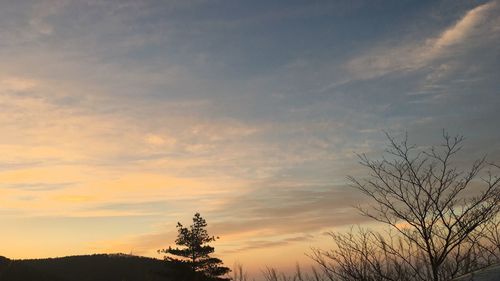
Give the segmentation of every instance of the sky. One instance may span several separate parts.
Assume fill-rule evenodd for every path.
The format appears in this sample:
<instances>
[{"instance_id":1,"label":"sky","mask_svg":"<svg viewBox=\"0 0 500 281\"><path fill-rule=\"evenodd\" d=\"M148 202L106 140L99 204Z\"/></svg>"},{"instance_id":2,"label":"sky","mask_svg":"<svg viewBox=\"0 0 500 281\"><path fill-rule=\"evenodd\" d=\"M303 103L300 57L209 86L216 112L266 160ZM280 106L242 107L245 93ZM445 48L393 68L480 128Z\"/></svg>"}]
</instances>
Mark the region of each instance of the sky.
<instances>
[{"instance_id":1,"label":"sky","mask_svg":"<svg viewBox=\"0 0 500 281\"><path fill-rule=\"evenodd\" d=\"M222 238L213 245L227 266L239 261L252 272L270 266L284 267L311 263L306 255L312 247L331 247L326 231L341 231L355 224L370 226L370 220L362 216L352 207L366 199L347 184L346 175L362 177L367 173L358 163L355 152L379 158L386 145L384 130L397 136L407 132L411 141L423 146L439 143L442 130L466 136L463 163L488 153L489 160L500 162L500 84L500 1L359 1L226 1L182 0L158 1L14 0L0 2L0 192L0 255L12 258L36 258L83 254L120 252L162 258L156 250L174 245L178 220L188 226L194 213L199 211L209 224L209 232Z\"/></svg>"}]
</instances>

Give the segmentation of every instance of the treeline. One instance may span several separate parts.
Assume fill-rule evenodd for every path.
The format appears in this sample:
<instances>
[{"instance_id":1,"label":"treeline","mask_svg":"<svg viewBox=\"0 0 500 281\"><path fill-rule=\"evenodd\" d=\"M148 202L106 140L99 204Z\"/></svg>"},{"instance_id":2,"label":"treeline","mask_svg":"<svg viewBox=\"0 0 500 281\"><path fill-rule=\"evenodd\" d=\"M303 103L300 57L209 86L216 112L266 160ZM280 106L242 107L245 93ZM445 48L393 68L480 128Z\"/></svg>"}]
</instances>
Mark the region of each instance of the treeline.
<instances>
[{"instance_id":1,"label":"treeline","mask_svg":"<svg viewBox=\"0 0 500 281\"><path fill-rule=\"evenodd\" d=\"M160 281L175 280L170 278L168 273L171 267L161 260L142 257L122 255L106 255L101 255L75 256L68 257L44 259L20 260L10 260L6 258L0 258L0 281L66 281Z\"/></svg>"}]
</instances>

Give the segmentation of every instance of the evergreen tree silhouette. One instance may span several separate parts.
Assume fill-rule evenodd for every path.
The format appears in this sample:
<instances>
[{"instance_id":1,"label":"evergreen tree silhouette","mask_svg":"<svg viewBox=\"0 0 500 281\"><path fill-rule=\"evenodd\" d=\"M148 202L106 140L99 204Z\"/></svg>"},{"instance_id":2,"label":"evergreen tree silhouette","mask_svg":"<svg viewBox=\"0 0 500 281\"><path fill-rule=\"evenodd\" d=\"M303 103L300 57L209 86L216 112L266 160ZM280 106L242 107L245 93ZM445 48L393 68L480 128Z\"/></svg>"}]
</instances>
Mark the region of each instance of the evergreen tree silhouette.
<instances>
[{"instance_id":1,"label":"evergreen tree silhouette","mask_svg":"<svg viewBox=\"0 0 500 281\"><path fill-rule=\"evenodd\" d=\"M177 257L165 256L165 259L177 265L177 272L174 273L176 280L222 281L231 279L223 276L230 272L229 268L223 266L222 260L209 256L214 252L214 248L207 243L216 241L220 237L210 236L206 230L207 224L200 214L196 213L193 218L193 224L188 227L184 227L179 221L177 225L178 236L175 242L179 246L183 246L180 248L174 248L162 249L158 252L171 255Z\"/></svg>"}]
</instances>

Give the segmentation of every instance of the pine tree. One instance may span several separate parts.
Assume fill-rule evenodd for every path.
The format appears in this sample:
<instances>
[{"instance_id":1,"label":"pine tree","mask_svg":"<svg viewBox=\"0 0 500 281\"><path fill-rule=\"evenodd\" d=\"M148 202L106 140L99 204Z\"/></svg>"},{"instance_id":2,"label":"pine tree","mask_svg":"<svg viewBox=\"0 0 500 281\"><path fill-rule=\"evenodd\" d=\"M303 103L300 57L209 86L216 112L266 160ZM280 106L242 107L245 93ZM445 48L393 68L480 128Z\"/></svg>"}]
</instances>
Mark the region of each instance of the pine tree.
<instances>
[{"instance_id":1,"label":"pine tree","mask_svg":"<svg viewBox=\"0 0 500 281\"><path fill-rule=\"evenodd\" d=\"M166 256L165 259L176 264L180 267L188 267L191 272L191 280L202 280L219 281L230 280L230 278L221 277L227 274L230 270L229 268L222 266L222 260L209 256L214 252L214 248L207 243L216 241L220 237L210 236L206 230L207 224L200 214L196 213L193 218L193 224L189 228L183 226L179 221L177 225L178 235L175 243L183 248L171 248L159 250L159 252L171 255L177 257ZM183 275L185 279L186 274Z\"/></svg>"}]
</instances>

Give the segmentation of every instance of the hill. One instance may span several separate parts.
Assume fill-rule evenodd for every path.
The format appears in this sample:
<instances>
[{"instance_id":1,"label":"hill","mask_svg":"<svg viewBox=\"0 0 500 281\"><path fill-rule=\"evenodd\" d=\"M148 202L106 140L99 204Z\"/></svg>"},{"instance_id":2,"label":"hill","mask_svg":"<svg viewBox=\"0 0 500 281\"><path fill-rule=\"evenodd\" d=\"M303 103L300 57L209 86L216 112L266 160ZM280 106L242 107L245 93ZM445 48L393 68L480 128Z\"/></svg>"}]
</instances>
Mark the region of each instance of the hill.
<instances>
[{"instance_id":1,"label":"hill","mask_svg":"<svg viewBox=\"0 0 500 281\"><path fill-rule=\"evenodd\" d=\"M110 255L104 254L98 255L74 256L67 257L42 259L16 260L11 260L0 256L0 281L92 281L161 281L170 280L166 277L166 273L172 267L164 261L150 258L119 254Z\"/></svg>"}]
</instances>

